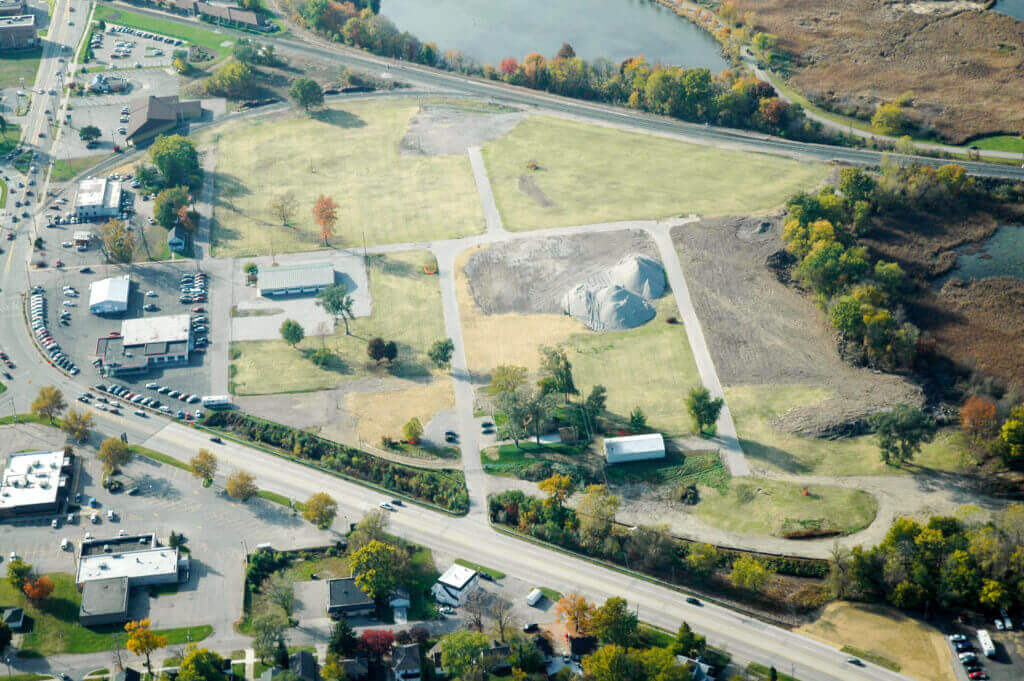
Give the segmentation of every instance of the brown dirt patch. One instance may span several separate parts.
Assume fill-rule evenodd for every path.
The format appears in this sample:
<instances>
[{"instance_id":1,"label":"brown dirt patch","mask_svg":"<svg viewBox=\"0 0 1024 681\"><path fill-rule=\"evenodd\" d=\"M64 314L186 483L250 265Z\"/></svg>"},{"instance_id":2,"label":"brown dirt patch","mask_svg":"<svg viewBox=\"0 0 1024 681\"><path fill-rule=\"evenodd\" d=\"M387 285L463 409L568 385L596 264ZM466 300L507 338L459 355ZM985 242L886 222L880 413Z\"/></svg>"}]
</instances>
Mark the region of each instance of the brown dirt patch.
<instances>
[{"instance_id":1,"label":"brown dirt patch","mask_svg":"<svg viewBox=\"0 0 1024 681\"><path fill-rule=\"evenodd\" d=\"M992 10L917 12L886 0L735 0L741 12L752 11L757 28L780 36L780 46L798 56L792 83L814 101L835 110L869 116L879 102L888 102L907 90L914 91L914 106L907 111L911 119L956 143L984 134L1020 131L1024 126L1024 108L1008 92L1019 92L1024 86L1024 23Z\"/></svg>"},{"instance_id":2,"label":"brown dirt patch","mask_svg":"<svg viewBox=\"0 0 1024 681\"><path fill-rule=\"evenodd\" d=\"M444 106L423 105L410 122L400 145L402 155L464 155L471 146L480 146L505 134L517 125L524 118L524 113L480 113Z\"/></svg>"},{"instance_id":3,"label":"brown dirt patch","mask_svg":"<svg viewBox=\"0 0 1024 681\"><path fill-rule=\"evenodd\" d=\"M524 174L519 176L518 181L518 187L520 191L526 194L540 205L544 207L552 207L554 203L543 191L536 183L534 179L530 176Z\"/></svg>"}]
</instances>

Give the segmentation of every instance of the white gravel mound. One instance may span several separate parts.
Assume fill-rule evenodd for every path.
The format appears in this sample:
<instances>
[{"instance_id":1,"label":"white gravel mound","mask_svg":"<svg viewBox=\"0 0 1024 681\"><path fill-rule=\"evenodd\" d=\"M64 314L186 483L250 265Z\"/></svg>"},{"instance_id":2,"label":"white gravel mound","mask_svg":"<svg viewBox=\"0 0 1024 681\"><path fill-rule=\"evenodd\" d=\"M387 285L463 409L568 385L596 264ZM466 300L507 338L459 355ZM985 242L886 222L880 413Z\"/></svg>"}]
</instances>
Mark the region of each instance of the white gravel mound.
<instances>
[{"instance_id":1,"label":"white gravel mound","mask_svg":"<svg viewBox=\"0 0 1024 681\"><path fill-rule=\"evenodd\" d=\"M644 298L618 285L593 287L582 284L578 284L563 297L563 308L566 313L585 323L588 327L596 331L612 331L634 328L647 322L655 316L655 308Z\"/></svg>"},{"instance_id":2,"label":"white gravel mound","mask_svg":"<svg viewBox=\"0 0 1024 681\"><path fill-rule=\"evenodd\" d=\"M624 258L609 270L610 284L614 286L619 286L647 300L655 299L662 296L666 288L666 276L663 268L658 262L648 256L640 255L631 255Z\"/></svg>"}]
</instances>

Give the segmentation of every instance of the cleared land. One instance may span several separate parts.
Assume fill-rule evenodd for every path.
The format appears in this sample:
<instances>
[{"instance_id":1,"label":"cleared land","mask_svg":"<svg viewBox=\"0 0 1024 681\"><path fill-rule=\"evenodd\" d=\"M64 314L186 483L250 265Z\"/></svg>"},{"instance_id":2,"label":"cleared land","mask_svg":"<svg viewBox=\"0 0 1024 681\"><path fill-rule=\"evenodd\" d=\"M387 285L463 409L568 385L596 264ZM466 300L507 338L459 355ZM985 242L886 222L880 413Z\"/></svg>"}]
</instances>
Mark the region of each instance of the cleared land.
<instances>
[{"instance_id":1,"label":"cleared land","mask_svg":"<svg viewBox=\"0 0 1024 681\"><path fill-rule=\"evenodd\" d=\"M796 191L816 185L826 177L826 166L682 143L600 127L534 115L519 124L507 134L482 148L496 200L507 230L524 230L632 219L657 218L694 213L717 215L760 210L777 205ZM533 172L526 167L532 161L540 167Z\"/></svg>"},{"instance_id":2,"label":"cleared land","mask_svg":"<svg viewBox=\"0 0 1024 681\"><path fill-rule=\"evenodd\" d=\"M353 393L348 396L347 403L348 410L357 420L357 432L359 440L378 446L383 435L397 440L402 439L402 428L411 418L418 418L423 426L427 425L433 415L438 411L455 406L453 384L445 377L425 385L419 385L403 390L373 393Z\"/></svg>"},{"instance_id":3,"label":"cleared land","mask_svg":"<svg viewBox=\"0 0 1024 681\"><path fill-rule=\"evenodd\" d=\"M709 524L743 534L785 536L807 532L850 534L864 528L874 520L877 512L877 502L871 495L861 491L821 485L806 486L808 494L803 494L804 486L779 481L738 479L730 481L726 491L706 488L701 488L701 500L696 507L695 514Z\"/></svg>"},{"instance_id":4,"label":"cleared land","mask_svg":"<svg viewBox=\"0 0 1024 681\"><path fill-rule=\"evenodd\" d=\"M481 232L485 224L467 156L419 156L400 153L400 142L418 107L410 102L361 102L327 109L313 117L292 115L242 123L226 132L200 136L200 142L217 146L214 254L219 257L305 251L323 247L320 232L312 217L312 207L320 193L334 198L338 205L333 247L367 244L378 244L462 237ZM286 227L271 213L268 202L289 192L297 206Z\"/></svg>"},{"instance_id":5,"label":"cleared land","mask_svg":"<svg viewBox=\"0 0 1024 681\"><path fill-rule=\"evenodd\" d=\"M37 48L5 54L3 59L0 59L0 89L19 87L30 89L34 84L42 52L42 46ZM25 79L22 86L20 79Z\"/></svg>"},{"instance_id":6,"label":"cleared land","mask_svg":"<svg viewBox=\"0 0 1024 681\"><path fill-rule=\"evenodd\" d=\"M371 257L368 271L373 309L371 316L349 321L351 335L345 335L344 324L339 324L334 334L326 337L308 337L293 349L281 340L232 343L232 385L234 394L245 395L322 390L361 378L389 375L423 382L438 372L425 354L432 343L445 337L440 292L436 276L424 274L423 265L433 258L423 251ZM397 342L400 354L393 368L375 365L366 353L367 341L376 336ZM328 365L322 368L311 362L310 355L323 345L334 353Z\"/></svg>"},{"instance_id":7,"label":"cleared land","mask_svg":"<svg viewBox=\"0 0 1024 681\"><path fill-rule=\"evenodd\" d=\"M953 672L950 650L941 632L931 626L891 608L838 601L827 605L817 620L798 629L801 634L841 648L846 646L868 652L897 664L901 673L923 681L953 681L956 677Z\"/></svg>"}]
</instances>

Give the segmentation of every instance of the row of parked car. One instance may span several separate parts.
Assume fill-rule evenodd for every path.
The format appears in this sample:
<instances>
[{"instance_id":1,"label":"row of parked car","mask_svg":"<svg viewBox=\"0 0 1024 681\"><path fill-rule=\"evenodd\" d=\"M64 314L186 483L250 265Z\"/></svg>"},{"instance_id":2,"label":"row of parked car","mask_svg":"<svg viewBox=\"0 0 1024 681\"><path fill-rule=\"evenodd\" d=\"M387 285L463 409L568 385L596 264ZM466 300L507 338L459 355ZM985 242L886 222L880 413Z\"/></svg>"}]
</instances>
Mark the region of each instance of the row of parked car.
<instances>
[{"instance_id":1,"label":"row of parked car","mask_svg":"<svg viewBox=\"0 0 1024 681\"><path fill-rule=\"evenodd\" d=\"M205 302L207 293L207 278L204 273L200 272L194 275L190 274L183 274L180 279L179 286L180 293L179 302L186 304Z\"/></svg>"},{"instance_id":2,"label":"row of parked car","mask_svg":"<svg viewBox=\"0 0 1024 681\"><path fill-rule=\"evenodd\" d=\"M72 360L62 351L60 345L54 340L47 327L47 305L44 288L37 286L32 289L30 300L31 326L35 335L52 362L72 375L77 375L79 370Z\"/></svg>"},{"instance_id":3,"label":"row of parked car","mask_svg":"<svg viewBox=\"0 0 1024 681\"><path fill-rule=\"evenodd\" d=\"M200 409L190 413L184 410L175 410L168 406L163 404L157 399L133 392L125 386L97 384L93 387L98 391L114 395L130 403L148 407L183 420L201 419L204 415ZM186 402L198 402L200 397L192 395L183 395L176 391L167 391ZM103 397L95 398L89 393L85 393L82 397L99 400L108 401ZM141 410L136 410L135 415L146 417L146 413ZM173 397L169 393L167 397Z\"/></svg>"}]
</instances>

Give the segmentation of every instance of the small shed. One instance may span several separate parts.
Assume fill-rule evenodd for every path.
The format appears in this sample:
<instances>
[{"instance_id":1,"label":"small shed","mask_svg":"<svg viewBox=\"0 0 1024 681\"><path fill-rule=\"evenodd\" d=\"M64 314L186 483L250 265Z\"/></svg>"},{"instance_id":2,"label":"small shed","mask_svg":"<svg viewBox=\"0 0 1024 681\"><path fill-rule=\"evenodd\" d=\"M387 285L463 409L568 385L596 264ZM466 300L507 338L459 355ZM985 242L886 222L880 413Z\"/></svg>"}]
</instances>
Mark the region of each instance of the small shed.
<instances>
[{"instance_id":1,"label":"small shed","mask_svg":"<svg viewBox=\"0 0 1024 681\"><path fill-rule=\"evenodd\" d=\"M665 450L664 439L660 433L636 435L613 438L605 438L604 447L607 464L613 464L663 458L665 457Z\"/></svg>"},{"instance_id":2,"label":"small shed","mask_svg":"<svg viewBox=\"0 0 1024 681\"><path fill-rule=\"evenodd\" d=\"M168 232L167 240L168 246L170 250L176 253L182 253L185 249L187 241L187 235L184 229L176 225Z\"/></svg>"}]
</instances>

